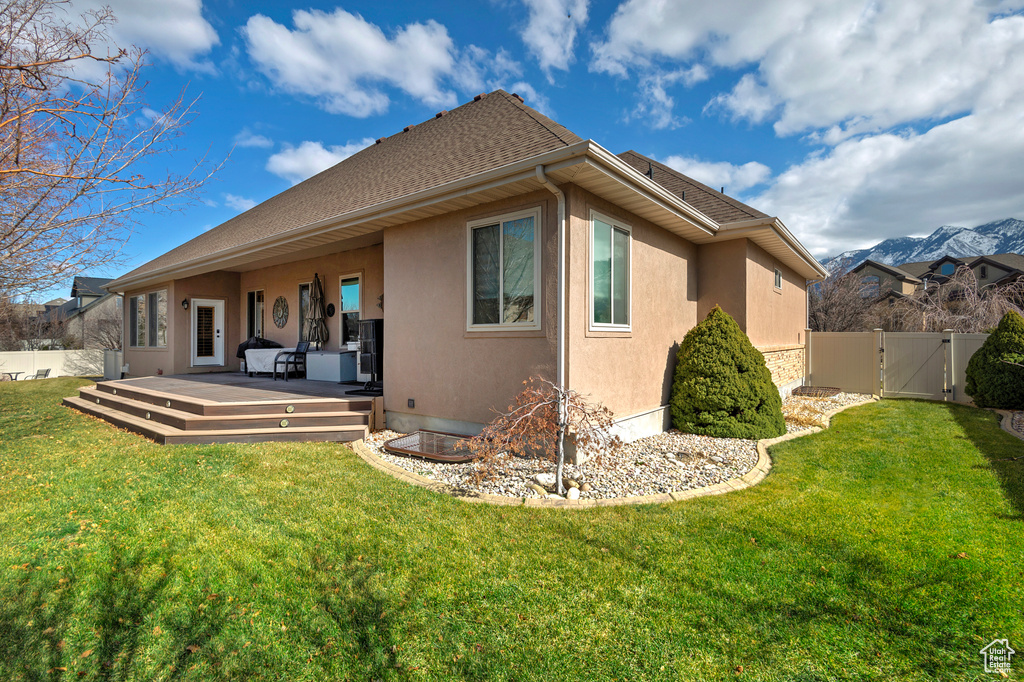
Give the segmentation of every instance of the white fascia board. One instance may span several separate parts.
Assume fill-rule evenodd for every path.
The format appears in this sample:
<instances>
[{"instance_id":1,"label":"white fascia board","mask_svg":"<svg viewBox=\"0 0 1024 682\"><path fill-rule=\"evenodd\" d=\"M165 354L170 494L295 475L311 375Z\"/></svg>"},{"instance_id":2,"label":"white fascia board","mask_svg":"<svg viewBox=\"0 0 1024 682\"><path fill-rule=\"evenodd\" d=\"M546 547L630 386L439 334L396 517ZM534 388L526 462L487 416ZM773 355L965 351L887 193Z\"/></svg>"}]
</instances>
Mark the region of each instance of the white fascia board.
<instances>
[{"instance_id":1,"label":"white fascia board","mask_svg":"<svg viewBox=\"0 0 1024 682\"><path fill-rule=\"evenodd\" d=\"M810 253L777 217L766 217L723 224L716 237L716 241L723 240L729 240L766 232L770 232L774 237L780 240L817 274L817 278L813 277L809 278L813 280L826 278L829 273Z\"/></svg>"}]
</instances>

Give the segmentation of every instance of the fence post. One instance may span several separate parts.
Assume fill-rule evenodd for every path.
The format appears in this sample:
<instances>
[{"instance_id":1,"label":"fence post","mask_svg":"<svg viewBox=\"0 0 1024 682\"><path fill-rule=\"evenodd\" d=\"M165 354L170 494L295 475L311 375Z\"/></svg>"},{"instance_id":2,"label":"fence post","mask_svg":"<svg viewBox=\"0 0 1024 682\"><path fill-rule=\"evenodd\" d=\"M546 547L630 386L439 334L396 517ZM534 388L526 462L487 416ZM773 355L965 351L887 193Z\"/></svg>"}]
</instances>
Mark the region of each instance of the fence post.
<instances>
[{"instance_id":1,"label":"fence post","mask_svg":"<svg viewBox=\"0 0 1024 682\"><path fill-rule=\"evenodd\" d=\"M944 347L944 378L943 401L956 401L955 393L956 389L955 382L955 378L954 355L952 351L952 337L954 329L944 329L942 332L942 343Z\"/></svg>"},{"instance_id":2,"label":"fence post","mask_svg":"<svg viewBox=\"0 0 1024 682\"><path fill-rule=\"evenodd\" d=\"M884 331L880 328L875 328L873 332L875 336L875 342L877 366L877 370L874 374L874 384L872 393L881 397L883 396L884 384Z\"/></svg>"},{"instance_id":3,"label":"fence post","mask_svg":"<svg viewBox=\"0 0 1024 682\"><path fill-rule=\"evenodd\" d=\"M805 358L805 366L803 384L808 386L813 385L811 378L812 374L811 347L812 330L809 328L805 328L805 346L804 350Z\"/></svg>"}]
</instances>

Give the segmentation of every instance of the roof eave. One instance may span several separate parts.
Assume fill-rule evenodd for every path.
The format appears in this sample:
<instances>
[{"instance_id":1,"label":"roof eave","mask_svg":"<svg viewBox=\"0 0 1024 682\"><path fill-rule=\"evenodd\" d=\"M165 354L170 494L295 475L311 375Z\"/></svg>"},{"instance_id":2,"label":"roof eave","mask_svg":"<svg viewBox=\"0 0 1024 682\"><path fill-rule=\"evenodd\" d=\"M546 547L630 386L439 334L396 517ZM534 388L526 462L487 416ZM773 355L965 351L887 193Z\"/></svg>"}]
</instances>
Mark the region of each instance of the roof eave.
<instances>
[{"instance_id":1,"label":"roof eave","mask_svg":"<svg viewBox=\"0 0 1024 682\"><path fill-rule=\"evenodd\" d=\"M797 271L809 280L816 281L826 278L829 273L810 253L789 230L778 217L766 217L728 223L722 225L714 241L722 241L746 237L765 236L771 236L783 242L798 258L805 267Z\"/></svg>"}]
</instances>

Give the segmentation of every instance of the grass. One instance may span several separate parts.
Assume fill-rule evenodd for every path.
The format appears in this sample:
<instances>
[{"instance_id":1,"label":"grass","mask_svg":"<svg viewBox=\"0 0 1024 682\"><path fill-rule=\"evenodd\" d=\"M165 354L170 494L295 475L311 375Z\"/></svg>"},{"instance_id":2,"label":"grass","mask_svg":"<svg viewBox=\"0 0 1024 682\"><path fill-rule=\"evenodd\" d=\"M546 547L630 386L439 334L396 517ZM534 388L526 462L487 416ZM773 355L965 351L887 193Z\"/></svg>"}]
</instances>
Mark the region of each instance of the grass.
<instances>
[{"instance_id":1,"label":"grass","mask_svg":"<svg viewBox=\"0 0 1024 682\"><path fill-rule=\"evenodd\" d=\"M843 412L828 431L774 447L772 473L761 485L741 492L669 505L567 511L470 505L391 480L336 444L159 446L58 406L83 380L0 383L0 680L207 680L211 679L338 680L887 680L986 679L978 651L998 636L1024 652L1024 461L999 462L1024 450L986 411L938 403L889 400Z\"/></svg>"}]
</instances>

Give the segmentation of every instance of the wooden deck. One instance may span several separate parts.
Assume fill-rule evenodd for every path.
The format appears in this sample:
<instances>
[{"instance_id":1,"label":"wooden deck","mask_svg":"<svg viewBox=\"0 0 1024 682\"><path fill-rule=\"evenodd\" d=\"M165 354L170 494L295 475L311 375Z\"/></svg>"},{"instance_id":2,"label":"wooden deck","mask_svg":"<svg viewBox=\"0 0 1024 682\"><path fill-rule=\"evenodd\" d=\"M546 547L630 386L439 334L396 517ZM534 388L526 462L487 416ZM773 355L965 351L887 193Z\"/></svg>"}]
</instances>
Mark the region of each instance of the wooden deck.
<instances>
[{"instance_id":1,"label":"wooden deck","mask_svg":"<svg viewBox=\"0 0 1024 682\"><path fill-rule=\"evenodd\" d=\"M290 441L350 441L364 437L373 426L375 414L383 416L382 398L352 395L360 386L294 379L287 381L248 376L241 373L201 374L145 377L101 382L94 387L82 388L77 397L66 398L63 404L164 444L192 443Z\"/></svg>"}]
</instances>

